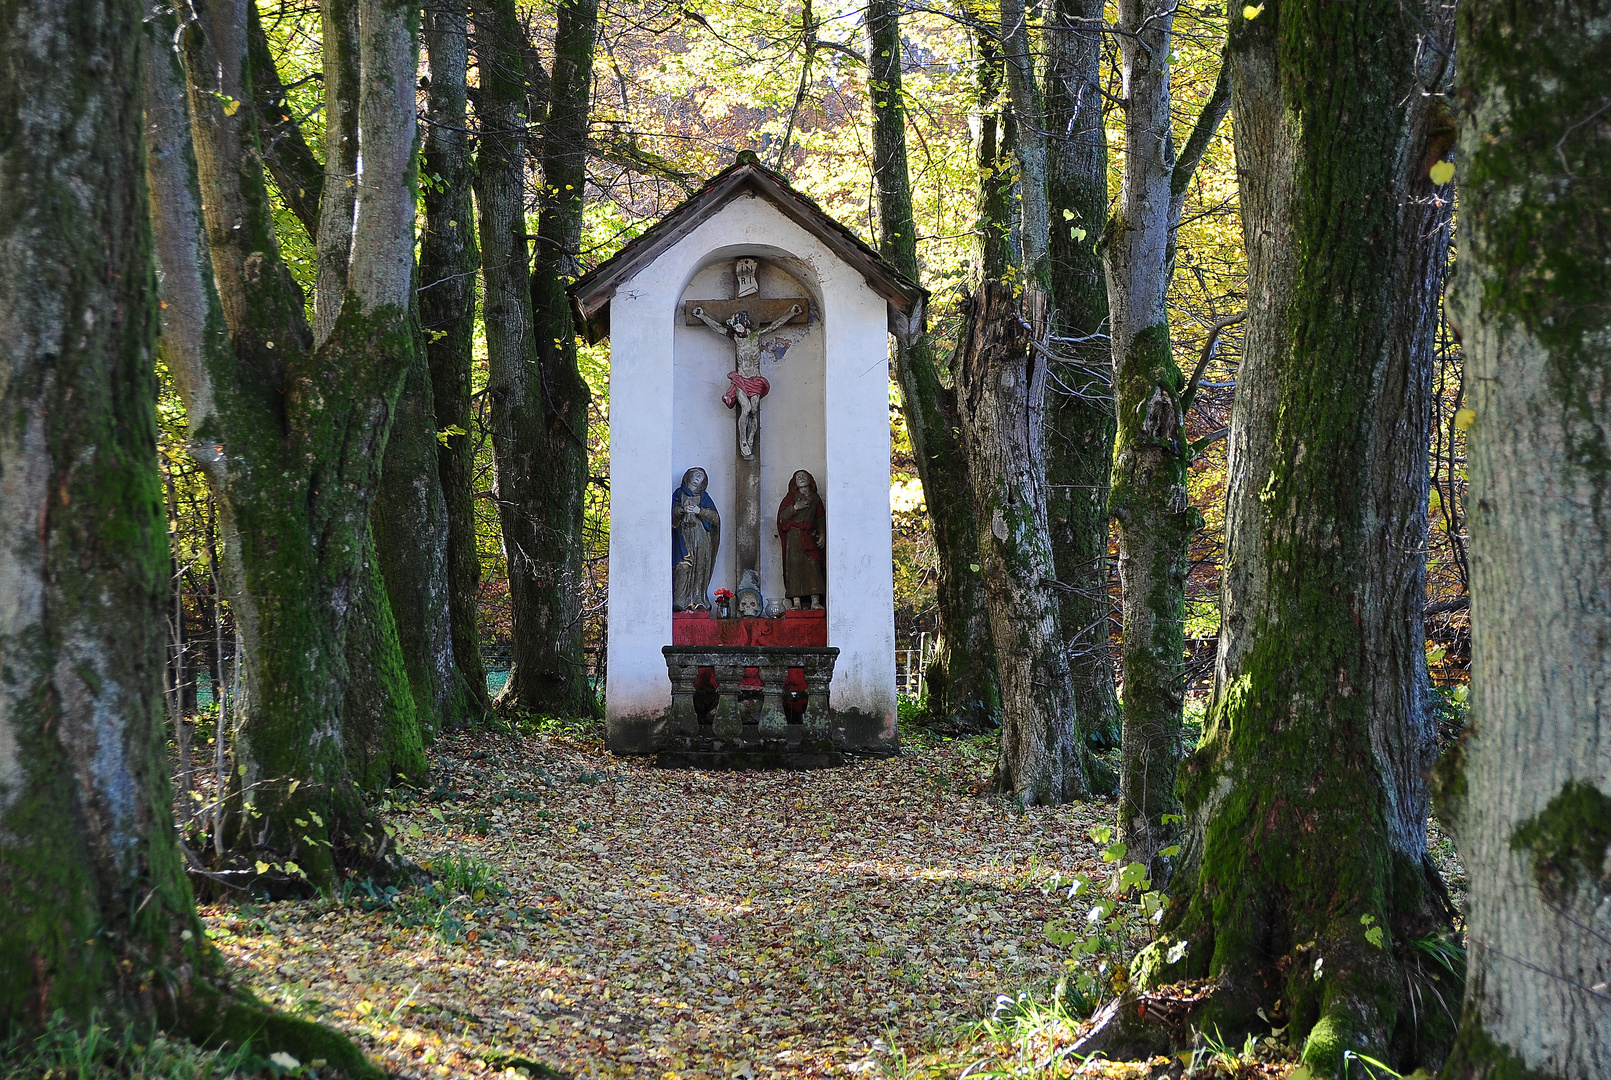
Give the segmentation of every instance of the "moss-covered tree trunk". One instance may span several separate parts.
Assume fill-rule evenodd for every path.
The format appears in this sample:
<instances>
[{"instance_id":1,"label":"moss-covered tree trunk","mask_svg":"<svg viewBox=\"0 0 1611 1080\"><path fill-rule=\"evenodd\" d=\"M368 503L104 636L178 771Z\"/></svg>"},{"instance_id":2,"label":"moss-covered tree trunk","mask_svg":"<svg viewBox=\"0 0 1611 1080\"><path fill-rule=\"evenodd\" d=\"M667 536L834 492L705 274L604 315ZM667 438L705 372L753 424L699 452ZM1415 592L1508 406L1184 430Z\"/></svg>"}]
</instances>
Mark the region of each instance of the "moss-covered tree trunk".
<instances>
[{"instance_id":1,"label":"moss-covered tree trunk","mask_svg":"<svg viewBox=\"0 0 1611 1080\"><path fill-rule=\"evenodd\" d=\"M341 731L349 774L358 787L371 791L387 787L396 779L421 781L427 769L415 694L410 688L409 672L399 640L405 631L397 622L387 600L387 589L377 542L364 544L364 558L352 586L346 645L349 668ZM377 495L377 516L382 503Z\"/></svg>"},{"instance_id":2,"label":"moss-covered tree trunk","mask_svg":"<svg viewBox=\"0 0 1611 1080\"><path fill-rule=\"evenodd\" d=\"M1156 881L1167 880L1171 865L1159 855L1179 831L1165 822L1176 820L1175 780L1183 746L1185 584L1188 570L1188 542L1202 519L1188 498L1187 471L1194 453L1184 434L1191 392L1174 356L1165 303L1174 267L1175 238L1190 178L1230 105L1228 73L1223 71L1178 160L1171 131L1170 61L1175 4L1166 0L1123 0L1118 7L1125 100L1126 148L1121 198L1103 239L1109 300L1118 435L1109 510L1119 524L1123 619L1122 656L1124 688L1118 830L1132 860L1148 864Z\"/></svg>"},{"instance_id":3,"label":"moss-covered tree trunk","mask_svg":"<svg viewBox=\"0 0 1611 1080\"><path fill-rule=\"evenodd\" d=\"M1237 160L1249 271L1248 331L1232 420L1222 622L1215 687L1202 742L1183 767L1181 788L1190 834L1162 932L1187 947L1185 959L1153 975L1213 976L1220 982L1207 1018L1228 1034L1262 1025L1259 1007L1302 1043L1304 1061L1317 1075L1342 1076L1348 1052L1367 1054L1403 1072L1439 1064L1451 1032L1448 975L1420 957L1416 944L1449 928L1436 875L1426 857L1427 780L1435 734L1428 714L1423 625L1432 335L1448 214L1427 177L1434 99L1419 92L1446 77L1447 40L1416 41L1418 28L1442 29L1439 4L1408 10L1393 0L1343 5L1309 0L1272 2L1233 14L1231 32Z\"/></svg>"},{"instance_id":4,"label":"moss-covered tree trunk","mask_svg":"<svg viewBox=\"0 0 1611 1080\"><path fill-rule=\"evenodd\" d=\"M902 406L924 494L938 565L936 588L938 640L926 677L928 717L974 728L983 726L996 716L999 705L988 622L979 571L974 500L961 441L953 390L941 381L942 361L927 330L925 309L895 336L895 365ZM906 112L901 89L902 46L896 0L872 0L866 14L870 98L873 120L873 178L879 216L880 253L915 283L920 275L905 137Z\"/></svg>"},{"instance_id":5,"label":"moss-covered tree trunk","mask_svg":"<svg viewBox=\"0 0 1611 1080\"><path fill-rule=\"evenodd\" d=\"M482 93L477 105L483 132L477 159L476 189L480 215L496 494L509 576L514 635L511 674L497 701L501 706L564 715L594 715L598 704L587 679L582 639L583 505L588 478L586 438L590 393L577 368L575 339L566 288L576 277L586 159L585 144L597 10L595 0L569 0L559 5L548 113L543 119L542 172L535 267L528 273L524 192L527 89L525 40L511 0L487 0L474 6Z\"/></svg>"},{"instance_id":6,"label":"moss-covered tree trunk","mask_svg":"<svg viewBox=\"0 0 1611 1080\"><path fill-rule=\"evenodd\" d=\"M372 865L385 851L385 838L348 778L340 729L347 676L344 638L391 408L416 346L408 315L412 272L414 85L413 24L409 4L369 0L360 6L361 122L365 168L357 181L346 298L329 340L315 350L299 290L279 255L256 136L255 112L238 104L250 98L245 5L241 0L194 4L195 19L182 30L199 195L180 155L157 159L153 167L154 203L185 208L157 226L167 288L177 280L195 304L174 310L174 341L196 343L172 352L193 432L192 445L221 499L229 593L241 632L243 686L232 743L238 792L230 843L270 862L295 861L314 881L330 881L338 865ZM188 238L199 209L209 238L204 256ZM209 282L216 282L218 307L209 310Z\"/></svg>"},{"instance_id":7,"label":"moss-covered tree trunk","mask_svg":"<svg viewBox=\"0 0 1611 1080\"><path fill-rule=\"evenodd\" d=\"M994 783L1023 804L1057 804L1087 795L1090 789L1055 595L1044 459L1044 408L1048 371L1045 346L1048 327L1045 244L1019 246L1029 217L1016 200L1015 183L1026 167L1013 150L1018 126L1009 104L1033 99L1030 89L1012 86L1029 76L1022 68L1009 75L1011 42L997 49L998 34L988 25L977 25L973 35L976 52L976 115L973 121L977 175L973 269L978 291L967 302L964 327L950 359L959 421L975 501L972 509L1001 699L1002 731ZM1035 259L1036 277L1026 282L1023 258ZM1005 20L1024 17L1008 4L1000 12Z\"/></svg>"},{"instance_id":8,"label":"moss-covered tree trunk","mask_svg":"<svg viewBox=\"0 0 1611 1080\"><path fill-rule=\"evenodd\" d=\"M472 718L470 698L455 660L451 629L448 512L438 473L437 423L434 416L432 382L423 342L419 340L394 411L372 514L373 548L385 588L383 596L396 629L397 655L405 670L420 735L428 742L441 730L468 726Z\"/></svg>"},{"instance_id":9,"label":"moss-covered tree trunk","mask_svg":"<svg viewBox=\"0 0 1611 1080\"><path fill-rule=\"evenodd\" d=\"M0 929L0 1029L38 1032L59 1009L74 1022L154 1022L202 1041L252 1039L261 1053L285 1050L310 1060L316 1056L363 1080L381 1075L346 1040L306 1022L275 1016L232 992L195 914L174 827L162 708L163 608L168 588L168 556L156 448L154 348L158 313L141 134L142 104L154 103L154 125L182 131L184 102L171 56L150 47L172 41L142 27L143 5L132 0L33 0L0 9L0 181L7 195L0 216L0 305L7 349L0 389L0 719L0 889L8 907ZM149 100L143 92L154 70L166 72L168 93ZM183 140L157 151L183 155Z\"/></svg>"},{"instance_id":10,"label":"moss-covered tree trunk","mask_svg":"<svg viewBox=\"0 0 1611 1080\"><path fill-rule=\"evenodd\" d=\"M586 142L591 100L594 40L598 29L598 0L558 0L547 116L543 119L537 232L530 285L536 364L519 379L507 378L492 385L494 440L514 634L510 676L498 700L523 710L573 716L595 716L599 706L587 676L583 637L584 507L589 478L587 444L591 393L578 368L576 337L567 288L578 276L587 158ZM523 58L519 53L509 59L514 78L522 84Z\"/></svg>"},{"instance_id":11,"label":"moss-covered tree trunk","mask_svg":"<svg viewBox=\"0 0 1611 1080\"><path fill-rule=\"evenodd\" d=\"M1171 272L1171 180L1176 158L1171 130L1170 55L1175 4L1170 0L1121 0L1118 6L1126 136L1122 191L1103 240L1112 328L1113 377L1118 421L1110 511L1119 524L1124 698L1118 827L1131 859L1150 865L1155 879L1166 879L1167 864L1156 861L1174 831L1163 824L1164 815L1175 814L1175 770L1182 754L1184 682L1184 597L1188 541L1200 517L1187 498L1186 473L1191 453L1185 439L1183 395L1186 381L1174 359L1165 304Z\"/></svg>"},{"instance_id":12,"label":"moss-covered tree trunk","mask_svg":"<svg viewBox=\"0 0 1611 1080\"><path fill-rule=\"evenodd\" d=\"M970 304L965 330L953 360L965 447L974 482L981 563L1002 696L1002 733L994 783L1023 804L1056 805L1089 793L1056 603L1050 585L1053 573L1047 525L1041 408L1047 371L1046 360L1031 346L1045 334L1044 292L1032 291L1028 309L1009 283L987 278Z\"/></svg>"},{"instance_id":13,"label":"moss-covered tree trunk","mask_svg":"<svg viewBox=\"0 0 1611 1080\"><path fill-rule=\"evenodd\" d=\"M1096 248L1107 212L1108 161L1101 92L1102 6L1099 0L1057 0L1042 34L1045 44L1044 94L1047 126L1047 175L1052 323L1049 344L1053 354L1046 403L1046 463L1053 558L1059 583L1059 614L1074 687L1075 707L1082 733L1110 746L1118 739L1119 718L1110 640L1108 501L1115 429L1105 272Z\"/></svg>"},{"instance_id":14,"label":"moss-covered tree trunk","mask_svg":"<svg viewBox=\"0 0 1611 1080\"><path fill-rule=\"evenodd\" d=\"M480 262L476 243L469 140L466 128L467 18L464 0L446 0L429 5L424 13L423 38L430 69L423 157L425 232L421 240L419 306L437 430L437 470L443 496L447 528L446 573L452 654L472 710L484 714L491 709L477 623L480 565L475 532L473 419L471 408L472 350L475 326L475 274Z\"/></svg>"},{"instance_id":15,"label":"moss-covered tree trunk","mask_svg":"<svg viewBox=\"0 0 1611 1080\"><path fill-rule=\"evenodd\" d=\"M1443 1077L1587 1078L1611 1073L1611 877L1611 707L1611 395L1611 122L1611 7L1563 0L1527 5L1465 0L1460 8L1460 254L1450 312L1463 334L1473 425L1468 429L1473 631L1472 716L1461 754L1448 763L1439 811L1453 823L1470 876L1466 998L1457 1045Z\"/></svg>"},{"instance_id":16,"label":"moss-covered tree trunk","mask_svg":"<svg viewBox=\"0 0 1611 1080\"><path fill-rule=\"evenodd\" d=\"M147 973L198 964L202 938L175 841L164 747L162 622L168 559L155 445L154 297L140 133L142 8L135 0L37 0L0 11L0 182L6 193L0 220L0 307L6 345L0 384L0 716L0 887L8 912L0 924L0 1026L41 1027L56 1008L83 1022L93 1010L151 1016L167 994Z\"/></svg>"}]
</instances>

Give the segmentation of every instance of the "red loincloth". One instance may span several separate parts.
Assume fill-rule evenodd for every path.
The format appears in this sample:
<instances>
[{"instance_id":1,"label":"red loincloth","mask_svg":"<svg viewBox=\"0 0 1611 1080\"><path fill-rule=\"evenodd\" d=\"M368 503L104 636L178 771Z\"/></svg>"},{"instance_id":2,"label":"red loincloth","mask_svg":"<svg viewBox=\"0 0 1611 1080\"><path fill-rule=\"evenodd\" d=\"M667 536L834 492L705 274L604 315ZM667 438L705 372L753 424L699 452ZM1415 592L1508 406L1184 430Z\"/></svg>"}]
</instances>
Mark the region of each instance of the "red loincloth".
<instances>
[{"instance_id":1,"label":"red loincloth","mask_svg":"<svg viewBox=\"0 0 1611 1080\"><path fill-rule=\"evenodd\" d=\"M766 396L770 389L768 380L761 376L752 377L741 375L733 370L728 376L730 384L722 400L725 405L730 408L736 405L738 391L741 390L748 395L762 397Z\"/></svg>"}]
</instances>

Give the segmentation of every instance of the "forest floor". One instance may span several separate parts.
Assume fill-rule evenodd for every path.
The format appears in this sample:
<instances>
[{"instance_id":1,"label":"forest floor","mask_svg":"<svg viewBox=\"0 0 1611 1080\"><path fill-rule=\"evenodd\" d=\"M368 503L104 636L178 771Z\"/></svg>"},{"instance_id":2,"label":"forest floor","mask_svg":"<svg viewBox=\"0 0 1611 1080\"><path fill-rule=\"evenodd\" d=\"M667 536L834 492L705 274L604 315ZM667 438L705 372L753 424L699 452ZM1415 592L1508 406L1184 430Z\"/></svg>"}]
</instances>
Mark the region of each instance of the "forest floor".
<instances>
[{"instance_id":1,"label":"forest floor","mask_svg":"<svg viewBox=\"0 0 1611 1080\"><path fill-rule=\"evenodd\" d=\"M1112 819L1110 802L1021 811L986 793L992 750L985 741L925 739L895 758L813 773L715 773L656 770L649 761L614 758L585 731L451 737L437 744L429 785L383 805L406 854L438 875L434 883L397 892L363 885L340 898L205 906L208 931L250 987L269 1003L336 1025L401 1077L543 1074L544 1066L572 1076L653 1078L959 1075L973 1058L1001 1065L1000 1029L982 1023L1002 995L1048 994L1067 958L1043 932L1047 921L1077 914L1064 886L1076 871L1104 881L1109 873L1087 831ZM1137 1077L1161 1072L1161 1060L1103 1072Z\"/></svg>"}]
</instances>

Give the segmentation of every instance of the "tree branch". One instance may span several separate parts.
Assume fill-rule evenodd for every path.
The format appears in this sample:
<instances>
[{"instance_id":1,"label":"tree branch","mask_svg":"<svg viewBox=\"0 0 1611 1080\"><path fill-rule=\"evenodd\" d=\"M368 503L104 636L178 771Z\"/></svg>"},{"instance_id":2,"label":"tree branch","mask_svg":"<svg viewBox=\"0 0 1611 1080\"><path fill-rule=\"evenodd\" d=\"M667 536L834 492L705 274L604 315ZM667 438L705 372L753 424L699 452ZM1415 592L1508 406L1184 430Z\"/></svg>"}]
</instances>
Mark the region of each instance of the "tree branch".
<instances>
[{"instance_id":1,"label":"tree branch","mask_svg":"<svg viewBox=\"0 0 1611 1080\"><path fill-rule=\"evenodd\" d=\"M1221 53L1221 63L1213 92L1201 111L1182 151L1175 163L1171 178L1172 201L1178 206L1183 205L1185 193L1208 147L1230 107L1231 99L1231 75L1227 49ZM1178 222L1178 211L1171 217Z\"/></svg>"},{"instance_id":2,"label":"tree branch","mask_svg":"<svg viewBox=\"0 0 1611 1080\"><path fill-rule=\"evenodd\" d=\"M324 179L324 166L313 154L290 110L286 88L281 81L256 4L247 6L248 22L248 61L252 77L253 97L252 105L257 115L264 162L287 207L304 227L310 240L316 242L319 231L319 209Z\"/></svg>"},{"instance_id":3,"label":"tree branch","mask_svg":"<svg viewBox=\"0 0 1611 1080\"><path fill-rule=\"evenodd\" d=\"M1196 366L1181 397L1182 412L1189 412L1193 405L1200 381L1208 365L1214 356L1221 333L1227 328L1243 321L1246 317L1246 311L1217 321L1211 326Z\"/></svg>"}]
</instances>

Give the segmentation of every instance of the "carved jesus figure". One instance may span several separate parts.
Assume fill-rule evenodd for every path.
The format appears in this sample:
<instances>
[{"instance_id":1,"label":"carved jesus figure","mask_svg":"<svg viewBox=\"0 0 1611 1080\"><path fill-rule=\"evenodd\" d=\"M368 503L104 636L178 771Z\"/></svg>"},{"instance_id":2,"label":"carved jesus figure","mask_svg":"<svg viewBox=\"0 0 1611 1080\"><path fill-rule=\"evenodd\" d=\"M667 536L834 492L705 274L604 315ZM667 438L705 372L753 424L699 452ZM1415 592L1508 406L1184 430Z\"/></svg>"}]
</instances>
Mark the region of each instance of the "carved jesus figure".
<instances>
[{"instance_id":1,"label":"carved jesus figure","mask_svg":"<svg viewBox=\"0 0 1611 1080\"><path fill-rule=\"evenodd\" d=\"M752 329L749 312L740 310L724 323L711 318L701 306L694 306L690 313L708 326L713 331L733 340L736 358L735 371L729 372L729 387L723 399L728 408L739 407L738 427L740 455L745 459L753 458L760 400L770 391L769 382L760 374L760 358L761 338L780 329L804 310L795 303L786 314L758 330Z\"/></svg>"}]
</instances>

